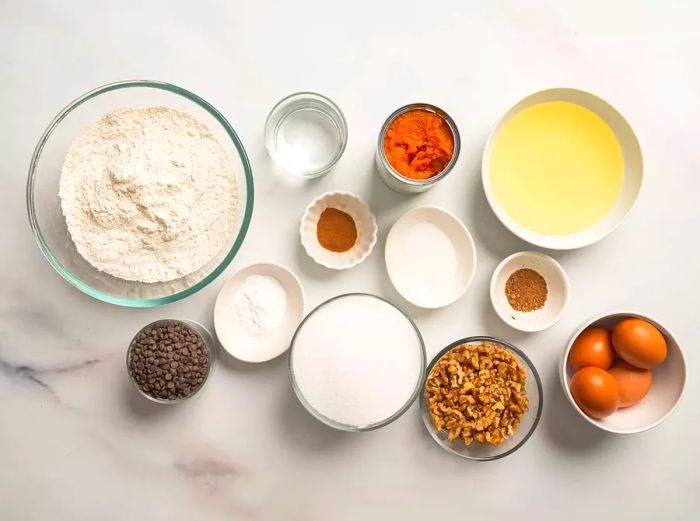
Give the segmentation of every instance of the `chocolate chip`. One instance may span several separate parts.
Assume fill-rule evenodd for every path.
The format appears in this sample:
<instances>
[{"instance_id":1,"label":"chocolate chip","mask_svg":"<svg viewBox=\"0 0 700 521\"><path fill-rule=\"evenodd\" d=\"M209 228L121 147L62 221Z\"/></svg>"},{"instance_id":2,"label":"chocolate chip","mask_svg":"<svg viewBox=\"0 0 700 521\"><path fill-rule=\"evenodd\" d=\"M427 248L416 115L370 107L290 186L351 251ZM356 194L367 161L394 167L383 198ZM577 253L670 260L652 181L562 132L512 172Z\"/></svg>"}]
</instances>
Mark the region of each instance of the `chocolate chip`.
<instances>
[{"instance_id":1,"label":"chocolate chip","mask_svg":"<svg viewBox=\"0 0 700 521\"><path fill-rule=\"evenodd\" d=\"M176 400L193 394L204 382L210 365L209 355L203 340L196 331L184 323L176 321L168 321L163 324L149 326L136 336L131 346L128 361L129 372L137 386L146 394L153 397L168 400Z\"/></svg>"}]
</instances>

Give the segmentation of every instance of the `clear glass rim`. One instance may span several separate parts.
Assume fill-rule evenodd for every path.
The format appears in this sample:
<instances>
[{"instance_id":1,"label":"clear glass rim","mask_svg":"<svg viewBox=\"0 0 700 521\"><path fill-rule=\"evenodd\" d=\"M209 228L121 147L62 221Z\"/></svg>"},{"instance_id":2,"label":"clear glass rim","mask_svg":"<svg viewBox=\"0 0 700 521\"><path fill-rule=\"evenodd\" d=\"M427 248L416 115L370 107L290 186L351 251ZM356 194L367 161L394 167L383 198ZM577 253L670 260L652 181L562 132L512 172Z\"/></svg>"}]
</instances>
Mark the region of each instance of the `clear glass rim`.
<instances>
[{"instance_id":1,"label":"clear glass rim","mask_svg":"<svg viewBox=\"0 0 700 521\"><path fill-rule=\"evenodd\" d=\"M174 302L194 294L217 278L231 262L239 250L247 233L253 213L254 186L251 166L246 152L240 139L226 118L214 107L204 99L181 87L169 83L152 80L124 80L103 85L92 90L75 99L60 111L49 124L41 136L32 156L29 169L26 192L27 208L30 224L36 240L44 255L53 267L66 281L86 294L104 302L129 307L152 307ZM148 299L133 299L114 296L98 290L81 280L64 267L50 249L41 232L35 215L33 190L37 166L45 144L61 121L75 109L90 99L110 91L135 87L141 87L158 89L179 95L195 103L205 110L221 124L238 152L243 166L246 183L245 213L235 241L228 253L215 269L200 281L188 288L168 296Z\"/></svg>"},{"instance_id":2,"label":"clear glass rim","mask_svg":"<svg viewBox=\"0 0 700 521\"><path fill-rule=\"evenodd\" d=\"M382 164L392 177L405 184L416 187L420 187L433 185L446 176L452 171L457 162L461 149L461 138L456 124L449 114L441 108L431 104L418 102L405 105L397 109L387 118L382 126L378 137L377 150ZM384 149L384 141L386 133L389 127L397 117L412 110L425 110L436 114L443 118L452 132L454 145L452 157L443 170L436 175L426 179L420 180L412 179L403 175L396 170L387 159Z\"/></svg>"},{"instance_id":3,"label":"clear glass rim","mask_svg":"<svg viewBox=\"0 0 700 521\"><path fill-rule=\"evenodd\" d=\"M375 430L392 423L406 412L417 398L419 393L424 386L427 358L424 342L420 331L412 319L400 308L384 298L368 293L355 292L338 295L323 302L307 314L298 326L291 340L288 359L288 368L292 387L297 398L307 411L322 423L335 429L348 432L363 432ZM360 427L336 422L317 411L305 398L297 383L293 368L293 358L296 339L302 327L310 317L327 304L339 299L354 296L358 296L374 298L388 304L399 311L408 321L416 333L419 343L421 358L421 367L417 379L416 386L405 404L393 414L380 422Z\"/></svg>"},{"instance_id":4,"label":"clear glass rim","mask_svg":"<svg viewBox=\"0 0 700 521\"><path fill-rule=\"evenodd\" d=\"M476 461L492 461L508 456L523 446L533 434L540 421L543 407L543 386L537 369L527 355L521 350L510 343L491 336L471 336L453 342L438 352L427 366L420 395L421 414L423 422L431 437L443 450L465 459ZM520 442L506 452L492 456L480 457L460 453L449 448L436 438L437 433L427 417L429 413L425 393L425 386L431 370L440 358L449 351L461 345L477 342L491 342L499 344L511 350L523 359L533 373L538 392L537 408L532 426Z\"/></svg>"},{"instance_id":5,"label":"clear glass rim","mask_svg":"<svg viewBox=\"0 0 700 521\"><path fill-rule=\"evenodd\" d=\"M270 126L273 115L286 103L294 101L296 97L300 99L312 97L318 98L333 109L338 114L342 127L343 136L341 136L341 144L335 156L325 165L315 170L295 175L302 179L319 177L327 173L334 168L344 153L348 140L348 131L347 122L343 112L338 105L329 98L319 93L311 91L301 91L292 93L282 98L273 106L267 116L264 128L264 132L266 136L271 131ZM265 144L267 149L267 139L265 139Z\"/></svg>"},{"instance_id":6,"label":"clear glass rim","mask_svg":"<svg viewBox=\"0 0 700 521\"><path fill-rule=\"evenodd\" d=\"M130 380L139 394L151 401L159 404L168 405L173 405L189 399L201 391L205 385L212 371L216 358L216 346L214 338L207 328L198 322L186 319L169 319L159 319L144 326L134 335L129 344L126 354L126 370ZM206 376L201 384L190 394L184 397L173 400L169 400L151 396L141 389L135 380L129 368L129 361L133 345L136 338L148 327L154 327L168 323L180 323L186 325L196 333L202 340L207 349L209 356L209 363Z\"/></svg>"}]
</instances>

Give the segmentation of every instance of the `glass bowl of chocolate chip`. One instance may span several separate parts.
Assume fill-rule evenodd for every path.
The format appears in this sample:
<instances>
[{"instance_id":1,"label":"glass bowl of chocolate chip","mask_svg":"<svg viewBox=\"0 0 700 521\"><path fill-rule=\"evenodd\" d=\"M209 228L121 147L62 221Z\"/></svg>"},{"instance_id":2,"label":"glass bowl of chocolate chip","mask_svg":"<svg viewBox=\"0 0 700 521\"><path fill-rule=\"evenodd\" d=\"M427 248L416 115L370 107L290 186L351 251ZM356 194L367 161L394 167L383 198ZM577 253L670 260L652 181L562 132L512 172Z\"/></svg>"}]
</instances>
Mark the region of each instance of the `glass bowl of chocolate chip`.
<instances>
[{"instance_id":1,"label":"glass bowl of chocolate chip","mask_svg":"<svg viewBox=\"0 0 700 521\"><path fill-rule=\"evenodd\" d=\"M518 450L530 437L539 423L543 400L543 391L541 381L535 366L523 352L509 343L487 336L475 336L457 340L440 351L427 367L425 383L420 398L422 419L432 438L444 449L451 453L464 458L479 461L488 461L502 458Z\"/></svg>"},{"instance_id":2,"label":"glass bowl of chocolate chip","mask_svg":"<svg viewBox=\"0 0 700 521\"><path fill-rule=\"evenodd\" d=\"M174 404L194 396L204 385L207 380L216 356L215 340L205 327L193 321L185 320L164 319L156 321L145 326L134 336L127 351L126 362L127 371L132 382L140 394L152 401L163 404Z\"/></svg>"}]
</instances>

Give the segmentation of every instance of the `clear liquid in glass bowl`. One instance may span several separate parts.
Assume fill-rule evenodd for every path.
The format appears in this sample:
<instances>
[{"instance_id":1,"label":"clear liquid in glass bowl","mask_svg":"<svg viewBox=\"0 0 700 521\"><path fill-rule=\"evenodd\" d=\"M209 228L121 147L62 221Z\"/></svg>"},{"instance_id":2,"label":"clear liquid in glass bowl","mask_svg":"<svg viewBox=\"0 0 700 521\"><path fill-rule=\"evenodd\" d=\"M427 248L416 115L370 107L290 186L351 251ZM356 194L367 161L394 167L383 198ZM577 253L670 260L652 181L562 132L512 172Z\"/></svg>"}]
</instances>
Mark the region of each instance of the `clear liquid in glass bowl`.
<instances>
[{"instance_id":1,"label":"clear liquid in glass bowl","mask_svg":"<svg viewBox=\"0 0 700 521\"><path fill-rule=\"evenodd\" d=\"M347 142L347 127L342 111L329 99L316 93L299 93L283 98L271 111L265 126L265 141L268 152L278 166L295 176L305 178L317 177L329 172L341 157Z\"/></svg>"}]
</instances>

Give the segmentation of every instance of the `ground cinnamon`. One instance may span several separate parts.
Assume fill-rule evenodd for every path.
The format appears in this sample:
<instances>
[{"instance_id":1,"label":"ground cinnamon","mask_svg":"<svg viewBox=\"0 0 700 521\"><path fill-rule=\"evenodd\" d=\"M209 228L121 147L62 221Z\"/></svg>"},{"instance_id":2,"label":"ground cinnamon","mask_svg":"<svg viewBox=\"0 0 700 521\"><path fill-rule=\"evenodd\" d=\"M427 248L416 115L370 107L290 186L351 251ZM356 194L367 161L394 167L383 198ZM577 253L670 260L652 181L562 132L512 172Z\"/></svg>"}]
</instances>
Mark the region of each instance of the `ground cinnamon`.
<instances>
[{"instance_id":1,"label":"ground cinnamon","mask_svg":"<svg viewBox=\"0 0 700 521\"><path fill-rule=\"evenodd\" d=\"M516 271L510 275L506 282L505 291L508 301L512 308L521 312L530 312L542 308L545 304L548 293L547 283L543 277L537 272L528 268L524 268Z\"/></svg>"},{"instance_id":2,"label":"ground cinnamon","mask_svg":"<svg viewBox=\"0 0 700 521\"><path fill-rule=\"evenodd\" d=\"M328 207L321 214L317 226L317 238L322 247L333 252L344 252L350 250L355 244L357 240L357 230L355 222L350 215L338 209Z\"/></svg>"},{"instance_id":3,"label":"ground cinnamon","mask_svg":"<svg viewBox=\"0 0 700 521\"><path fill-rule=\"evenodd\" d=\"M443 171L450 161L454 151L454 137L448 124L441 116L433 112L421 109L415 109L399 115L388 127L384 140L384 150L387 160L396 171L409 178L416 179L427 179L436 175Z\"/></svg>"}]
</instances>

